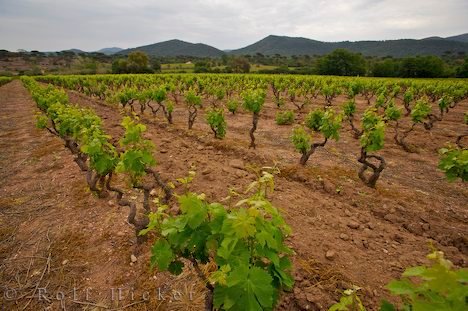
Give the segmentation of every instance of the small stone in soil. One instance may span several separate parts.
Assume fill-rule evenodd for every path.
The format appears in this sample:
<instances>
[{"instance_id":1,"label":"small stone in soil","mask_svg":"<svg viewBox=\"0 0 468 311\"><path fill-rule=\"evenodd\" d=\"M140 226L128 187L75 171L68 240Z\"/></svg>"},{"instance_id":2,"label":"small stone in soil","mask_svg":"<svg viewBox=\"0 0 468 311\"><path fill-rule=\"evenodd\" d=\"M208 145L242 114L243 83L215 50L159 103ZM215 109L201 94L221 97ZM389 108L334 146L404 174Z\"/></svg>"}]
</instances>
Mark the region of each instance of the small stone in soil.
<instances>
[{"instance_id":1,"label":"small stone in soil","mask_svg":"<svg viewBox=\"0 0 468 311\"><path fill-rule=\"evenodd\" d=\"M330 260L333 260L336 254L336 252L332 250L328 250L326 253L325 257Z\"/></svg>"},{"instance_id":2,"label":"small stone in soil","mask_svg":"<svg viewBox=\"0 0 468 311\"><path fill-rule=\"evenodd\" d=\"M359 224L359 223L355 221L351 221L349 222L348 222L347 226L352 229L358 229L360 225Z\"/></svg>"},{"instance_id":3,"label":"small stone in soil","mask_svg":"<svg viewBox=\"0 0 468 311\"><path fill-rule=\"evenodd\" d=\"M231 167L239 169L244 170L245 166L244 167L244 162L242 160L236 159L232 159L234 160L229 161L229 166L231 166Z\"/></svg>"},{"instance_id":4,"label":"small stone in soil","mask_svg":"<svg viewBox=\"0 0 468 311\"><path fill-rule=\"evenodd\" d=\"M345 241L348 241L349 240L349 236L347 234L343 233L341 233L339 237L341 237L339 238Z\"/></svg>"}]
</instances>

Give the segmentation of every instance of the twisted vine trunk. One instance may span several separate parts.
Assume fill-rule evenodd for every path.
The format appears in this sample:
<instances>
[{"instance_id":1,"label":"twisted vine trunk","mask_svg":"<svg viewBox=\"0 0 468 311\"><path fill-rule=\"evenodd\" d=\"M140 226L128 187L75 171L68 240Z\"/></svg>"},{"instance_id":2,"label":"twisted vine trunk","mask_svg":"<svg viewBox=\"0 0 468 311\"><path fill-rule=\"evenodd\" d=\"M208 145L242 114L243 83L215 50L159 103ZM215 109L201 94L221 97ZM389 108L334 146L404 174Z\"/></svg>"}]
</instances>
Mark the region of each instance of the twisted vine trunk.
<instances>
[{"instance_id":1,"label":"twisted vine trunk","mask_svg":"<svg viewBox=\"0 0 468 311\"><path fill-rule=\"evenodd\" d=\"M441 121L443 117L443 112L442 110L440 116L437 116L433 114L429 114L428 117L429 121L424 123L424 127L427 131L428 130L432 129L436 121Z\"/></svg>"},{"instance_id":2,"label":"twisted vine trunk","mask_svg":"<svg viewBox=\"0 0 468 311\"><path fill-rule=\"evenodd\" d=\"M158 103L159 106L158 111L160 107L161 108L163 112L163 113L167 120L169 124L171 124L173 123L172 118L172 113L167 110L166 106L162 103Z\"/></svg>"},{"instance_id":3,"label":"twisted vine trunk","mask_svg":"<svg viewBox=\"0 0 468 311\"><path fill-rule=\"evenodd\" d=\"M462 144L462 140L464 137L468 137L468 134L462 134L458 136L457 135L456 144L459 148L463 149L465 147Z\"/></svg>"},{"instance_id":4,"label":"twisted vine trunk","mask_svg":"<svg viewBox=\"0 0 468 311\"><path fill-rule=\"evenodd\" d=\"M146 236L144 234L143 236L139 235L139 232L147 227L149 223L149 219L146 215L141 220L136 219L136 213L137 211L135 203L123 198L124 192L120 189L111 185L111 182L113 174L114 173L110 172L107 177L105 185L107 190L114 192L118 195L116 199L119 206L128 206L130 210L127 219L128 222L134 226L138 244L142 244L146 240Z\"/></svg>"},{"instance_id":5,"label":"twisted vine trunk","mask_svg":"<svg viewBox=\"0 0 468 311\"><path fill-rule=\"evenodd\" d=\"M162 201L163 204L167 204L173 196L173 192L171 188L168 185L168 184L163 181L159 173L152 169L148 168L144 170L146 171L145 172L152 175L155 180L157 185L164 191L165 195Z\"/></svg>"},{"instance_id":6,"label":"twisted vine trunk","mask_svg":"<svg viewBox=\"0 0 468 311\"><path fill-rule=\"evenodd\" d=\"M354 119L353 117L349 117L348 120L349 123L351 128L352 134L354 139L358 139L362 134L362 131L355 127L354 123Z\"/></svg>"},{"instance_id":7,"label":"twisted vine trunk","mask_svg":"<svg viewBox=\"0 0 468 311\"><path fill-rule=\"evenodd\" d=\"M213 126L210 125L210 127L214 135L214 138L219 138L218 135L217 131L216 130Z\"/></svg>"},{"instance_id":8,"label":"twisted vine trunk","mask_svg":"<svg viewBox=\"0 0 468 311\"><path fill-rule=\"evenodd\" d=\"M189 108L188 129L192 129L194 123L197 115L197 109L194 105L193 107Z\"/></svg>"},{"instance_id":9,"label":"twisted vine trunk","mask_svg":"<svg viewBox=\"0 0 468 311\"><path fill-rule=\"evenodd\" d=\"M251 144L250 142L249 148L253 148L254 149L256 148L254 132L256 131L259 118L259 113L253 113L253 116L252 127L250 130L249 134L251 139Z\"/></svg>"},{"instance_id":10,"label":"twisted vine trunk","mask_svg":"<svg viewBox=\"0 0 468 311\"><path fill-rule=\"evenodd\" d=\"M65 136L61 138L63 138L65 142L65 147L68 148L75 157L74 160L77 164L80 167L81 171L88 171L89 169L87 163L87 156L83 153L81 152L78 144L72 139L69 137Z\"/></svg>"},{"instance_id":11,"label":"twisted vine trunk","mask_svg":"<svg viewBox=\"0 0 468 311\"><path fill-rule=\"evenodd\" d=\"M328 108L332 106L332 101L334 97L335 96L326 95L325 98L325 108Z\"/></svg>"},{"instance_id":12,"label":"twisted vine trunk","mask_svg":"<svg viewBox=\"0 0 468 311\"><path fill-rule=\"evenodd\" d=\"M175 93L171 93L171 97L172 97L176 105L177 106L179 102L178 97L179 96Z\"/></svg>"},{"instance_id":13,"label":"twisted vine trunk","mask_svg":"<svg viewBox=\"0 0 468 311\"><path fill-rule=\"evenodd\" d=\"M153 115L153 116L157 116L156 115L160 108L160 106L157 106L159 107L155 109L152 105L151 106L149 102L148 104L148 108L149 106Z\"/></svg>"},{"instance_id":14,"label":"twisted vine trunk","mask_svg":"<svg viewBox=\"0 0 468 311\"><path fill-rule=\"evenodd\" d=\"M89 187L91 191L95 192L99 194L100 190L97 187L97 183L100 177L97 173L95 174L93 170L88 170L86 175L86 179Z\"/></svg>"},{"instance_id":15,"label":"twisted vine trunk","mask_svg":"<svg viewBox=\"0 0 468 311\"><path fill-rule=\"evenodd\" d=\"M399 123L400 122L396 121L395 130L394 141L395 141L397 145L401 146L406 152L413 152L410 148L405 141L405 140L414 129L416 125L416 123L413 123L411 127L405 131L401 132L399 132Z\"/></svg>"},{"instance_id":16,"label":"twisted vine trunk","mask_svg":"<svg viewBox=\"0 0 468 311\"><path fill-rule=\"evenodd\" d=\"M272 89L272 91L276 100L276 104L279 109L280 107L280 91L273 85L271 85Z\"/></svg>"},{"instance_id":17,"label":"twisted vine trunk","mask_svg":"<svg viewBox=\"0 0 468 311\"><path fill-rule=\"evenodd\" d=\"M325 146L328 140L328 138L324 138L326 139L322 142L320 143L313 143L309 151L305 153L303 153L300 159L300 164L304 166L310 157L316 150L317 148Z\"/></svg>"},{"instance_id":18,"label":"twisted vine trunk","mask_svg":"<svg viewBox=\"0 0 468 311\"><path fill-rule=\"evenodd\" d=\"M150 101L143 102L139 101L140 107L140 111L141 115L143 115L145 111L147 106Z\"/></svg>"},{"instance_id":19,"label":"twisted vine trunk","mask_svg":"<svg viewBox=\"0 0 468 311\"><path fill-rule=\"evenodd\" d=\"M372 94L366 93L364 96L367 101L367 105L368 105L372 104L370 102L371 100L374 96L374 94Z\"/></svg>"},{"instance_id":20,"label":"twisted vine trunk","mask_svg":"<svg viewBox=\"0 0 468 311\"><path fill-rule=\"evenodd\" d=\"M296 101L294 101L292 102L295 107L297 108L298 112L301 112L303 108L304 108L307 103L305 102L299 103Z\"/></svg>"},{"instance_id":21,"label":"twisted vine trunk","mask_svg":"<svg viewBox=\"0 0 468 311\"><path fill-rule=\"evenodd\" d=\"M381 173L386 167L386 163L383 157L376 155L368 155L364 148L361 148L361 153L360 157L357 161L363 164L358 174L360 179L369 187L375 188L376 183L379 178ZM375 159L379 161L378 166L370 162L369 159ZM365 173L368 169L372 169L372 173L370 176L366 176Z\"/></svg>"},{"instance_id":22,"label":"twisted vine trunk","mask_svg":"<svg viewBox=\"0 0 468 311\"><path fill-rule=\"evenodd\" d=\"M134 188L143 190L143 206L145 210L145 215L149 214L150 210L149 199L151 190L154 188L154 185L135 185Z\"/></svg>"}]
</instances>

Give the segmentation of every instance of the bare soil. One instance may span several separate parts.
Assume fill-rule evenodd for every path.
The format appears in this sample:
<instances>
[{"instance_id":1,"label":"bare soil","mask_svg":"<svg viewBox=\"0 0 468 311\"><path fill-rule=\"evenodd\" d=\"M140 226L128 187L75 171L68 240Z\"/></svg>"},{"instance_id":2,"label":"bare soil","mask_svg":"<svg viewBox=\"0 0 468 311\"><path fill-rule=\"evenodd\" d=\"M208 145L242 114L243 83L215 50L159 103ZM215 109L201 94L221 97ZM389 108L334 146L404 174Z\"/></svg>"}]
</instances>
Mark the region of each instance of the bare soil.
<instances>
[{"instance_id":1,"label":"bare soil","mask_svg":"<svg viewBox=\"0 0 468 311\"><path fill-rule=\"evenodd\" d=\"M368 188L357 178L359 144L345 129L339 142L330 142L311 157L306 167L298 165L300 155L294 151L289 138L293 126L277 126L273 120L277 108L269 101L260 116L256 150L248 149L250 128L252 116L246 113L227 115L228 130L225 140L214 139L201 111L191 132L187 130L187 111L179 106L174 113L175 125L168 125L163 116L142 115L140 120L149 127L145 136L153 141L157 147L158 170L167 181L184 176L194 167L197 172L191 190L205 193L209 199L218 201L226 197L229 186L241 191L256 178L255 171L264 166L278 165L282 173L277 177L273 203L280 208L294 231L288 242L297 253L294 257L296 285L292 292L284 294L278 310L325 310L341 296L341 292L353 284L362 287L361 296L369 310L376 310L381 298L389 298L384 286L392 279L400 276L405 267L425 263L429 240L458 266L467 266L468 190L462 182L449 183L437 168L437 149L452 141L461 130L463 114L468 108L468 102L461 103L429 132L419 127L409 139L417 153L407 153L393 143L391 130L387 135L386 146L381 153L388 163L375 189ZM125 222L127 211L94 196L87 190L84 176L58 138L34 128L35 104L18 80L0 88L0 160L1 282L3 293L1 303L14 310L26 307L36 311L50 305L52 310L81 310L101 310L91 304L102 304L102 310L132 304L125 310L174 310L201 309L203 298L200 284L189 270L178 278L149 270L150 239L138 255L138 261L131 264L130 257L134 251L135 238L132 228ZM106 131L115 138L122 136L121 119L127 112L70 90L69 95L72 103L91 108L103 119ZM75 284L81 304L67 298L61 302L50 296L50 301L39 300L36 288L46 287L50 293L72 290ZM159 288L166 293L195 291L195 301L174 299L161 300L154 292ZM125 288L123 301L113 300L111 288ZM151 292L149 301L139 303L145 290ZM358 100L359 112L366 108L365 100ZM92 288L90 299L85 300L85 288ZM306 113L297 114L297 122L301 121ZM346 99L338 98L333 105L337 106ZM133 287L135 300L127 295ZM313 107L324 105L319 98Z\"/></svg>"}]
</instances>

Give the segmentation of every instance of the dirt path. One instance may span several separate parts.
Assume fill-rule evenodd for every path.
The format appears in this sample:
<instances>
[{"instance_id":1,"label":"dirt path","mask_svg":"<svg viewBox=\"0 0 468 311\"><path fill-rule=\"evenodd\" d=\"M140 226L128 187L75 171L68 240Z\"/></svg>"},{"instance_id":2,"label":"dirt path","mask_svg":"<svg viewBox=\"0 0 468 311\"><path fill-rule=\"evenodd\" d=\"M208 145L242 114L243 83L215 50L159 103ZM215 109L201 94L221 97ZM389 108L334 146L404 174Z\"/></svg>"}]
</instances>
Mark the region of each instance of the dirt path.
<instances>
[{"instance_id":1,"label":"dirt path","mask_svg":"<svg viewBox=\"0 0 468 311\"><path fill-rule=\"evenodd\" d=\"M108 204L106 200L98 200L87 189L85 179L60 139L35 128L34 115L37 111L26 89L17 80L0 88L0 268L0 283L1 287L0 304L5 310L87 310L103 310L132 303L137 303L126 310L148 310L165 309L166 302L158 300L158 288L165 292L172 283L163 276L155 277L148 269L148 258L141 258L135 263L129 263L135 241L132 227L125 222L127 211ZM141 304L142 294L150 290L150 301ZM120 287L122 299L117 298ZM107 308L96 308L96 303ZM134 299L130 294L133 290Z\"/></svg>"}]
</instances>

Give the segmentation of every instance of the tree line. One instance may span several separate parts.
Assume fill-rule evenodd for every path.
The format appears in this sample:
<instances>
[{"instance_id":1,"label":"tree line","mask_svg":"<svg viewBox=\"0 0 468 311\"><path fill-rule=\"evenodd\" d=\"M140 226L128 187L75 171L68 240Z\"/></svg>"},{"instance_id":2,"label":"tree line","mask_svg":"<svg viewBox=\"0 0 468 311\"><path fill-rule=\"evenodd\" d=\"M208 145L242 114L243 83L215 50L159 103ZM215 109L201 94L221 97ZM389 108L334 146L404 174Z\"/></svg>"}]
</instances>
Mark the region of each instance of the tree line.
<instances>
[{"instance_id":1,"label":"tree line","mask_svg":"<svg viewBox=\"0 0 468 311\"><path fill-rule=\"evenodd\" d=\"M37 51L16 53L0 50L0 59L10 62L13 57L21 57L34 64L39 63L41 59L48 58L58 59L53 64L66 66L69 70L73 71L71 65L78 56L86 60L84 69L77 73L96 73L97 69L101 64L112 73L156 73L161 72L161 64L190 63L194 64L192 71L196 73L247 73L252 72L253 65L257 67L256 73L276 74L309 74L347 76L396 77L409 78L444 78L449 77L468 78L468 57L462 53L452 53L448 51L441 56L417 56L401 58L386 57L382 58L366 56L343 49L338 49L330 53L322 56L315 55L283 56L278 54L272 55L264 55L260 53L253 55L232 55L226 54L218 58L181 56L161 57L150 56L140 50L126 55L105 55L98 53L77 54L71 51L66 51L48 55ZM35 75L42 74L46 69L20 73Z\"/></svg>"},{"instance_id":2,"label":"tree line","mask_svg":"<svg viewBox=\"0 0 468 311\"><path fill-rule=\"evenodd\" d=\"M361 53L354 53L344 49L338 49L326 55L313 57L307 56L299 56L285 57L276 55L266 57L258 53L256 56L238 56L224 55L220 58L208 58L194 59L194 73L249 73L253 64L270 66L274 68L261 69L256 73L299 74L309 74L347 76L399 77L406 78L438 78L451 77L468 78L468 57L462 59L458 56L450 58L443 58L435 56L422 56L399 58L365 58ZM112 73L148 73L161 71L161 61L156 58L151 58L142 51L131 52L127 57L114 60L112 67ZM171 59L174 63L183 60L176 57Z\"/></svg>"}]
</instances>

